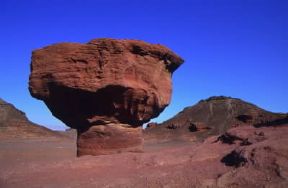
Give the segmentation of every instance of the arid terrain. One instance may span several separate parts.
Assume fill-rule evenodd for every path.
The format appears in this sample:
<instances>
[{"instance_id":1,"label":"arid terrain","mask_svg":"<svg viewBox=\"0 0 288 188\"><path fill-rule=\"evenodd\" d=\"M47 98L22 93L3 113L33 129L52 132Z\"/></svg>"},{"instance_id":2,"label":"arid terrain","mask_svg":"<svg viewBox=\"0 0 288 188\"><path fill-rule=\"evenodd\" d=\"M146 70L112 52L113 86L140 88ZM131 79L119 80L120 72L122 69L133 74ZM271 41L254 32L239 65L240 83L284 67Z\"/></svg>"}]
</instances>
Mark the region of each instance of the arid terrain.
<instances>
[{"instance_id":1,"label":"arid terrain","mask_svg":"<svg viewBox=\"0 0 288 188\"><path fill-rule=\"evenodd\" d=\"M288 114L282 113L275 113L267 111L255 105L237 98L221 96L215 96L200 101L196 104L192 106L184 108L183 110L170 119L160 124L149 123L145 132L145 140L156 140L157 142L161 142L169 140L199 141L202 141L212 135L221 135L231 128L249 125L256 127L274 126L288 124Z\"/></svg>"},{"instance_id":2,"label":"arid terrain","mask_svg":"<svg viewBox=\"0 0 288 188\"><path fill-rule=\"evenodd\" d=\"M0 188L288 188L288 25L288 0L147 0L143 1L121 0L0 0L0 71Z\"/></svg>"},{"instance_id":3,"label":"arid terrain","mask_svg":"<svg viewBox=\"0 0 288 188\"><path fill-rule=\"evenodd\" d=\"M110 155L76 157L75 141L71 140L46 141L44 140L28 140L24 141L14 140L0 143L0 156L1 168L0 173L1 183L1 187L123 187L245 187L288 187L288 149L287 145L288 141L287 135L288 131L288 126L274 127L260 128L244 127L232 129L227 135L220 137L212 137L208 139L203 143L192 143L170 142L159 144L146 144L144 153L125 153Z\"/></svg>"},{"instance_id":4,"label":"arid terrain","mask_svg":"<svg viewBox=\"0 0 288 188\"><path fill-rule=\"evenodd\" d=\"M288 124L273 124L257 127L247 124L231 128L220 135L210 135L202 141L191 141L180 139L161 140L151 139L146 139L144 143L144 151L139 153L130 152L108 155L76 157L75 132L71 131L59 133L51 131L56 135L42 137L43 133L28 137L20 137L16 137L1 139L0 146L0 187L14 188L21 187L129 187L225 187L288 187ZM14 131L18 135L23 130L19 128Z\"/></svg>"}]
</instances>

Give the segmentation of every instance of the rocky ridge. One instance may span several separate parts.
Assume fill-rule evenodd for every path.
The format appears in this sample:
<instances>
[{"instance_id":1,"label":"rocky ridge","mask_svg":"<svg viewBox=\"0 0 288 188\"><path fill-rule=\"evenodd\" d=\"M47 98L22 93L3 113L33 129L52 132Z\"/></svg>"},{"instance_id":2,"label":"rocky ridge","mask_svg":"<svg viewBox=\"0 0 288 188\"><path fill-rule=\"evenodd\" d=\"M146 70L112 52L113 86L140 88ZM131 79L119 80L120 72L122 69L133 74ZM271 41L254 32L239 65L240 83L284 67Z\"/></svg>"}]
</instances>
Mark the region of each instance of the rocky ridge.
<instances>
[{"instance_id":1,"label":"rocky ridge","mask_svg":"<svg viewBox=\"0 0 288 188\"><path fill-rule=\"evenodd\" d=\"M45 127L36 124L29 121L24 112L23 112L19 110L13 105L9 103L8 103L2 99L0 99L0 140L19 139L33 139L42 138L40 139L47 138L61 138L62 136L56 132L53 131Z\"/></svg>"},{"instance_id":2,"label":"rocky ridge","mask_svg":"<svg viewBox=\"0 0 288 188\"><path fill-rule=\"evenodd\" d=\"M148 127L145 131L145 137L146 139L170 140L177 139L181 140L200 141L208 137L208 136L222 134L231 128L241 126L247 126L247 125L256 127L277 126L288 124L288 114L280 113L273 113L260 108L255 105L236 98L218 96L216 97L211 97L205 100L200 100L197 104L190 107L187 107L170 119L158 125L153 124L148 124Z\"/></svg>"}]
</instances>

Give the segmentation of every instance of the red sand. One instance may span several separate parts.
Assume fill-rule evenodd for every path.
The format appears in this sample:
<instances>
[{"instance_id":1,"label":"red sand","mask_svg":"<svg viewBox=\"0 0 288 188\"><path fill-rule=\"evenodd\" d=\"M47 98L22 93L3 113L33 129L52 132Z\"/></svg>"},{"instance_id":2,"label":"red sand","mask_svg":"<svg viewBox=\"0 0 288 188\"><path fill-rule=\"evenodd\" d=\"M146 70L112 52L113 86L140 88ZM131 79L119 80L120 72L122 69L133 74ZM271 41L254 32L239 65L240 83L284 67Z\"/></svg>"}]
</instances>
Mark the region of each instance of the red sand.
<instances>
[{"instance_id":1,"label":"red sand","mask_svg":"<svg viewBox=\"0 0 288 188\"><path fill-rule=\"evenodd\" d=\"M51 141L47 140L29 140L23 141L19 140L1 141L0 146L0 187L30 187L132 187L228 187L288 187L288 137L287 139L288 128L286 125L281 127L258 128L246 127L236 128L229 131L230 134L239 138L234 140L234 144L230 144L224 143L216 137L210 137L203 143L172 142L168 143L156 144L150 143L145 145L146 149L144 153L123 153L111 155L95 156L84 156L76 159L76 151L75 142L65 139ZM231 165L229 162L231 151L235 151ZM245 139L252 143L243 145ZM236 161L242 157L245 159L238 163Z\"/></svg>"}]
</instances>

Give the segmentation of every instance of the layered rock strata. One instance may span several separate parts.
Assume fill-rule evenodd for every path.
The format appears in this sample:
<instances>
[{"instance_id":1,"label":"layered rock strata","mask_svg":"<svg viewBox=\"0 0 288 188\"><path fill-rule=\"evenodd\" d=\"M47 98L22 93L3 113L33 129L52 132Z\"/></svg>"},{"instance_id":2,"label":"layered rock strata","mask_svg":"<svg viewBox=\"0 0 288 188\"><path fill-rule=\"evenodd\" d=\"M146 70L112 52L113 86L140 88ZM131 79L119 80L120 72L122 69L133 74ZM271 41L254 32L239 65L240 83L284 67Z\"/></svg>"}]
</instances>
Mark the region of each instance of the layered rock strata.
<instances>
[{"instance_id":1,"label":"layered rock strata","mask_svg":"<svg viewBox=\"0 0 288 188\"><path fill-rule=\"evenodd\" d=\"M142 124L159 115L170 102L172 87L171 78L172 74L181 64L183 60L169 49L161 45L150 44L142 41L132 40L96 39L85 44L73 43L61 43L42 48L34 51L32 55L31 72L29 82L29 89L32 96L36 98L44 101L54 116L58 118L71 128L77 129L78 136L77 140L78 156L89 154L94 155L115 153L125 151L137 151L141 150L142 142Z\"/></svg>"}]
</instances>

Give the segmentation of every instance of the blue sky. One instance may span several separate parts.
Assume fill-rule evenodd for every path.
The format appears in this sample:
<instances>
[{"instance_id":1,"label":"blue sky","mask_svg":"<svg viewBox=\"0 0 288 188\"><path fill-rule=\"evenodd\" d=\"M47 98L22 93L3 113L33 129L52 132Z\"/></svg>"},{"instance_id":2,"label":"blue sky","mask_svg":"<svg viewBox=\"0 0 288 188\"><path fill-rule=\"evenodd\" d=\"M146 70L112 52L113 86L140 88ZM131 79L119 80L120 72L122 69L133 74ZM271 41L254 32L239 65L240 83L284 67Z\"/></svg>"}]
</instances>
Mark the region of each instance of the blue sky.
<instances>
[{"instance_id":1,"label":"blue sky","mask_svg":"<svg viewBox=\"0 0 288 188\"><path fill-rule=\"evenodd\" d=\"M0 97L12 103L18 108L25 112L30 120L53 129L63 129L64 125L54 117L43 103L31 97L28 90L28 81L30 65L31 51L53 43L62 42L78 42L85 43L91 39L104 37L138 39L153 43L160 43L170 48L183 58L186 62L173 74L173 95L171 104L166 109L155 121L161 122L171 117L187 106L194 104L201 99L216 95L225 95L244 99L270 111L281 112L288 112L288 0L282 0L147 0L143 1L121 0L21 0L0 0L0 7L0 82L1 88Z\"/></svg>"}]
</instances>

